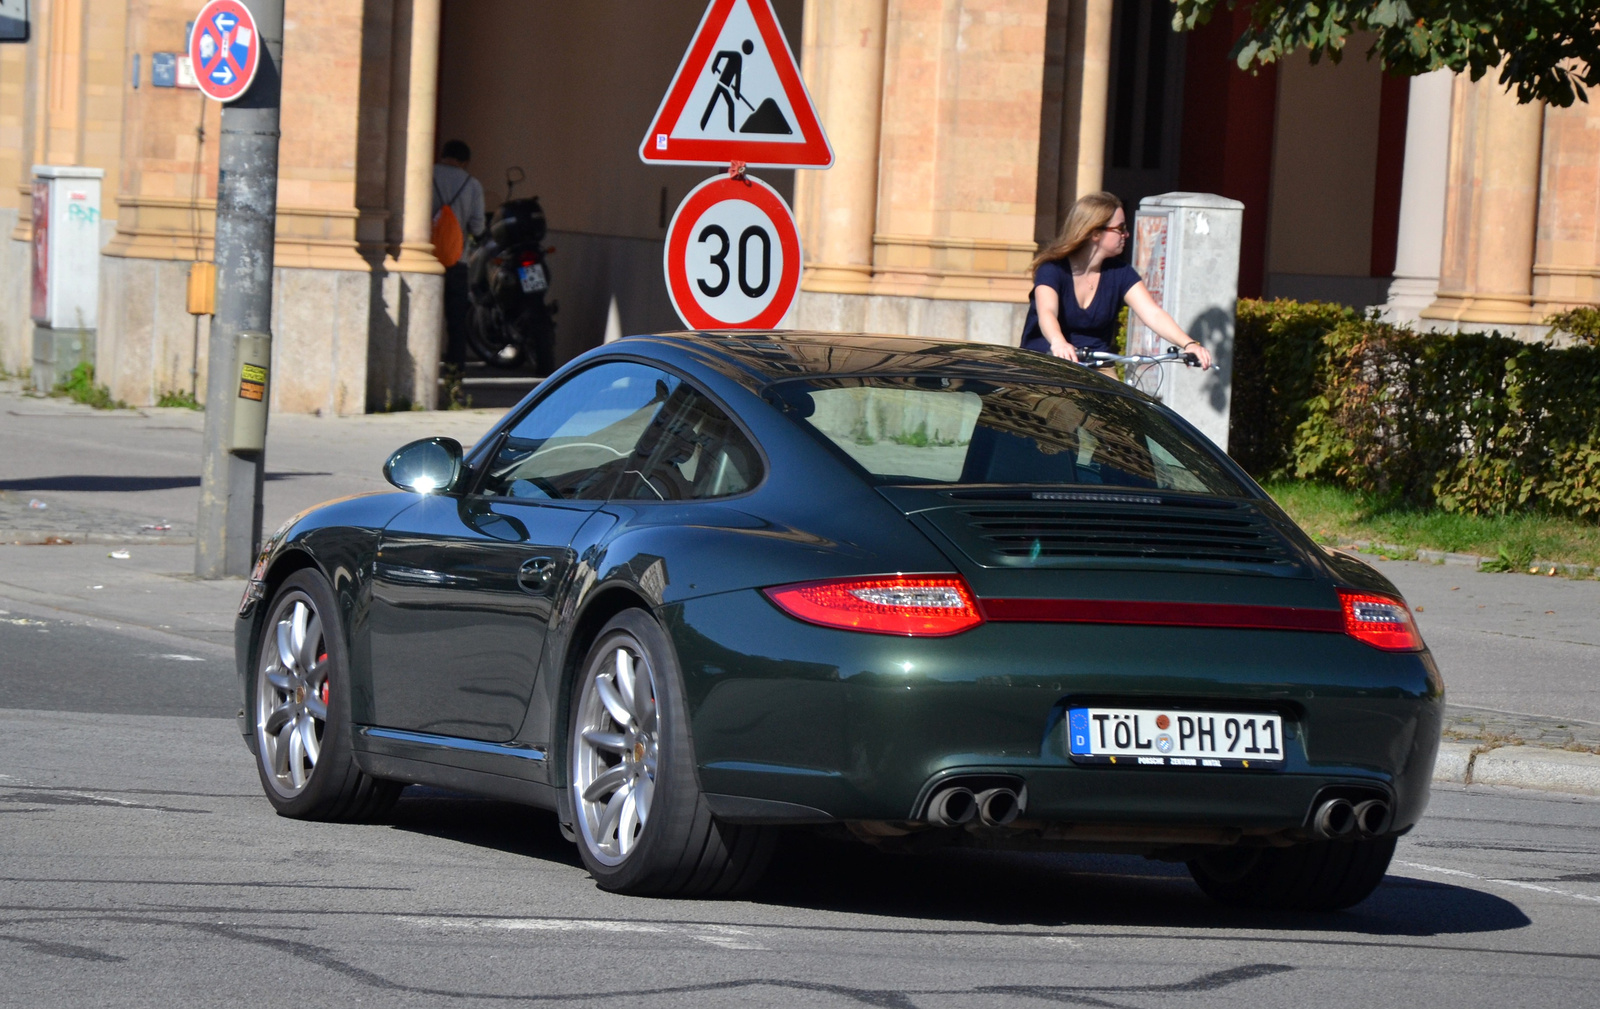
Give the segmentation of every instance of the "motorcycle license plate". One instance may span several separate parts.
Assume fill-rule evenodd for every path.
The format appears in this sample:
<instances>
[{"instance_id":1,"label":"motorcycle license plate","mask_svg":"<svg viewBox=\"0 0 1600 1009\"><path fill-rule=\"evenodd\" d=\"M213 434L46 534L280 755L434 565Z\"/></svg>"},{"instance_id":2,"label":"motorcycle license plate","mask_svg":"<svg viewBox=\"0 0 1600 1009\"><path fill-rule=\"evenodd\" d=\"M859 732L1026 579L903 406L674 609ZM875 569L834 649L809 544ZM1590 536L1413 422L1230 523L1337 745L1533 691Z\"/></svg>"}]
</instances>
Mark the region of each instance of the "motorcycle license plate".
<instances>
[{"instance_id":1,"label":"motorcycle license plate","mask_svg":"<svg viewBox=\"0 0 1600 1009\"><path fill-rule=\"evenodd\" d=\"M548 286L547 278L542 264L535 264L518 267L518 274L522 291L529 294L545 291Z\"/></svg>"},{"instance_id":2,"label":"motorcycle license plate","mask_svg":"<svg viewBox=\"0 0 1600 1009\"><path fill-rule=\"evenodd\" d=\"M1273 714L1208 711L1084 707L1070 709L1066 723L1069 756L1074 762L1128 766L1153 766L1204 769L1281 769L1284 759L1282 717Z\"/></svg>"}]
</instances>

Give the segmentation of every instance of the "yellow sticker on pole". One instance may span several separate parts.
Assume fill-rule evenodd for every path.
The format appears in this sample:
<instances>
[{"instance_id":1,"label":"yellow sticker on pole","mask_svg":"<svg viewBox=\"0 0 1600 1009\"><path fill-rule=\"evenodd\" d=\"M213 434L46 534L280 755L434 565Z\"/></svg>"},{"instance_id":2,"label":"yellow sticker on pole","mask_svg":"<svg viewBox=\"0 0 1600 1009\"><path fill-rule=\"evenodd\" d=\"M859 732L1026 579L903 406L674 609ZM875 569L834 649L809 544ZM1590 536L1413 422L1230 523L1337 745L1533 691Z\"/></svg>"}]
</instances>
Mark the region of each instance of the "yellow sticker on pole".
<instances>
[{"instance_id":1,"label":"yellow sticker on pole","mask_svg":"<svg viewBox=\"0 0 1600 1009\"><path fill-rule=\"evenodd\" d=\"M268 374L268 367L246 363L242 366L239 393L239 398L259 402L263 401Z\"/></svg>"}]
</instances>

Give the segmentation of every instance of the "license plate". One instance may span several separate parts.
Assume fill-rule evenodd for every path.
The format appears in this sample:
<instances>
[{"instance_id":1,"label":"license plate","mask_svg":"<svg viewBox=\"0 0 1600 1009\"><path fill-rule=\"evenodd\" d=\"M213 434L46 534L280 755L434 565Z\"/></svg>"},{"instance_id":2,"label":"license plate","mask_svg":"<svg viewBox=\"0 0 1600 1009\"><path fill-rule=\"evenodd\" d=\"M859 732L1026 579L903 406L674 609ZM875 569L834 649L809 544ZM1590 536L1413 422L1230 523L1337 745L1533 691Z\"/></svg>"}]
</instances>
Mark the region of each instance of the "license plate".
<instances>
[{"instance_id":1,"label":"license plate","mask_svg":"<svg viewBox=\"0 0 1600 1009\"><path fill-rule=\"evenodd\" d=\"M1209 711L1085 707L1070 709L1066 723L1068 750L1073 762L1130 766L1151 766L1205 769L1278 769L1284 764L1283 723L1279 715Z\"/></svg>"},{"instance_id":2,"label":"license plate","mask_svg":"<svg viewBox=\"0 0 1600 1009\"><path fill-rule=\"evenodd\" d=\"M519 267L518 272L521 288L524 293L534 293L543 291L547 289L548 283L544 268L540 263L531 265Z\"/></svg>"}]
</instances>

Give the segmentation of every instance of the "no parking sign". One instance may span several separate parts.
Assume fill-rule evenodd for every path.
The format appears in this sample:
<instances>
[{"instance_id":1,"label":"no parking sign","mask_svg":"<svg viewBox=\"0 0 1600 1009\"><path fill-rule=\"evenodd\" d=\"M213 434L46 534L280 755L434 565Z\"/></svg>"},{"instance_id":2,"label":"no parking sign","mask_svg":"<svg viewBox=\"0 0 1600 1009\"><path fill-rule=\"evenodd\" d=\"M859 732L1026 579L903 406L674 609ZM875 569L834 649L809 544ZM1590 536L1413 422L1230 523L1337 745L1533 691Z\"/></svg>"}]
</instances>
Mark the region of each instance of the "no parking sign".
<instances>
[{"instance_id":1,"label":"no parking sign","mask_svg":"<svg viewBox=\"0 0 1600 1009\"><path fill-rule=\"evenodd\" d=\"M669 227L664 256L669 295L678 314L688 327L699 329L773 329L783 319L796 299L803 259L797 227L789 207L770 185L750 177L719 176L700 183L680 204Z\"/></svg>"},{"instance_id":2,"label":"no parking sign","mask_svg":"<svg viewBox=\"0 0 1600 1009\"><path fill-rule=\"evenodd\" d=\"M249 89L261 62L261 43L253 16L240 0L211 0L202 9L196 20L189 42L189 54L197 86L208 97L221 102L234 101Z\"/></svg>"}]
</instances>

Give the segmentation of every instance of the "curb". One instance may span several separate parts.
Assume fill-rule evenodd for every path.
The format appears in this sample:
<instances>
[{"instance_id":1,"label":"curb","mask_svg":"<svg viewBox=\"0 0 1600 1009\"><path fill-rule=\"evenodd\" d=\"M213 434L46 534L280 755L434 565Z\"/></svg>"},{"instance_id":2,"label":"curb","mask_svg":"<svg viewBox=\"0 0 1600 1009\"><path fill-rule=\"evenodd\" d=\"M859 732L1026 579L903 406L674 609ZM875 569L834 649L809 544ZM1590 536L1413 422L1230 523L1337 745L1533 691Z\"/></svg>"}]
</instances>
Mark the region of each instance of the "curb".
<instances>
[{"instance_id":1,"label":"curb","mask_svg":"<svg viewBox=\"0 0 1600 1009\"><path fill-rule=\"evenodd\" d=\"M1600 754L1522 746L1487 748L1458 743L1441 743L1434 768L1433 781L1439 783L1497 785L1589 795L1600 795Z\"/></svg>"},{"instance_id":2,"label":"curb","mask_svg":"<svg viewBox=\"0 0 1600 1009\"><path fill-rule=\"evenodd\" d=\"M1384 555L1394 555L1394 559L1407 560L1413 559L1419 562L1469 567L1482 571L1485 564L1496 565L1501 564L1501 558L1493 556L1451 552L1409 547L1369 540L1339 540L1336 545L1340 548L1366 552L1374 551ZM1550 576L1560 575L1575 579L1588 579L1596 577L1600 569L1587 565L1534 559L1530 564L1527 574Z\"/></svg>"},{"instance_id":3,"label":"curb","mask_svg":"<svg viewBox=\"0 0 1600 1009\"><path fill-rule=\"evenodd\" d=\"M162 546L194 545L196 539L192 536L102 533L83 530L0 530L0 545L117 545L138 544Z\"/></svg>"}]
</instances>

